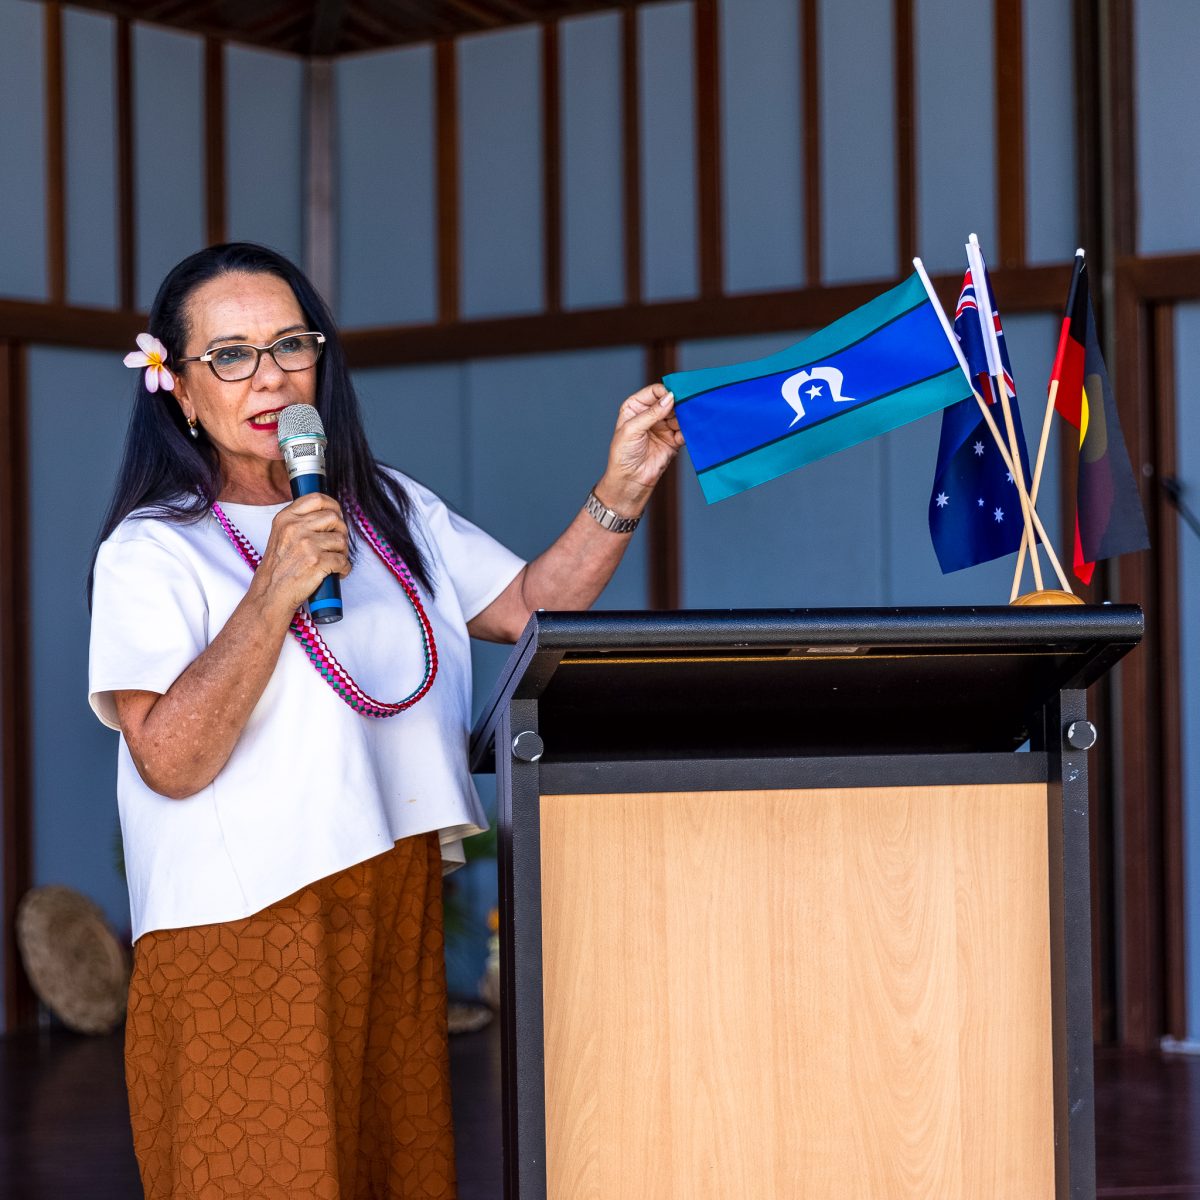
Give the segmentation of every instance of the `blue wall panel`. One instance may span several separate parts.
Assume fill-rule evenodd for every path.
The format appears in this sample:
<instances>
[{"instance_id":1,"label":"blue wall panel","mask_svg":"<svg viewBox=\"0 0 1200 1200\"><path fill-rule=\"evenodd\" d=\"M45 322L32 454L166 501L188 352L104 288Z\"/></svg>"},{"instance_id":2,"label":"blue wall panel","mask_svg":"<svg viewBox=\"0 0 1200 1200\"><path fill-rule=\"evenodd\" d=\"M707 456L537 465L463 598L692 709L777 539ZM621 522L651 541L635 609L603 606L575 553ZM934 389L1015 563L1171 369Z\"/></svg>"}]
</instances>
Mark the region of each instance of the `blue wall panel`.
<instances>
[{"instance_id":1,"label":"blue wall panel","mask_svg":"<svg viewBox=\"0 0 1200 1200\"><path fill-rule=\"evenodd\" d=\"M437 311L434 146L433 56L430 46L420 46L343 58L335 64L337 124L339 312L346 327L433 321Z\"/></svg>"},{"instance_id":2,"label":"blue wall panel","mask_svg":"<svg viewBox=\"0 0 1200 1200\"><path fill-rule=\"evenodd\" d=\"M5 233L0 263L0 296L41 299L47 296L45 204L45 158L43 12L41 4L8 1L0 4L0 133L0 207Z\"/></svg>"},{"instance_id":3,"label":"blue wall panel","mask_svg":"<svg viewBox=\"0 0 1200 1200\"><path fill-rule=\"evenodd\" d=\"M639 38L638 88L639 103L643 295L649 300L695 296L698 282L694 100L692 8L690 2L642 5L637 10Z\"/></svg>"},{"instance_id":4,"label":"blue wall panel","mask_svg":"<svg viewBox=\"0 0 1200 1200\"><path fill-rule=\"evenodd\" d=\"M540 28L532 24L505 31L464 37L458 41L459 91L461 253L461 309L466 317L539 311L544 305Z\"/></svg>"},{"instance_id":5,"label":"blue wall panel","mask_svg":"<svg viewBox=\"0 0 1200 1200\"><path fill-rule=\"evenodd\" d=\"M89 623L83 587L100 516L111 493L126 428L133 373L123 367L119 353L32 347L29 356L29 460L32 526L30 595L33 624L31 647L32 680L34 885L60 883L76 888L100 904L116 930L129 929L128 894L114 864L118 822L116 798L116 735L98 722L87 703ZM86 418L67 399L86 396Z\"/></svg>"},{"instance_id":6,"label":"blue wall panel","mask_svg":"<svg viewBox=\"0 0 1200 1200\"><path fill-rule=\"evenodd\" d=\"M878 485L880 442L874 440L712 505L706 505L690 461L681 461L683 573L682 592L685 607L788 607L877 604L881 602L882 511ZM765 355L801 339L802 333L684 343L680 348L680 367L685 370L736 362Z\"/></svg>"},{"instance_id":7,"label":"blue wall panel","mask_svg":"<svg viewBox=\"0 0 1200 1200\"><path fill-rule=\"evenodd\" d=\"M962 246L971 232L978 233L986 256L997 257L996 232L995 109L992 5L982 3L964 4L957 0L915 0L917 192L917 252L930 270L959 270L965 261Z\"/></svg>"},{"instance_id":8,"label":"blue wall panel","mask_svg":"<svg viewBox=\"0 0 1200 1200\"><path fill-rule=\"evenodd\" d=\"M246 240L267 244L299 263L303 256L304 68L301 58L230 45L225 49L226 107L227 234L230 240Z\"/></svg>"},{"instance_id":9,"label":"blue wall panel","mask_svg":"<svg viewBox=\"0 0 1200 1200\"><path fill-rule=\"evenodd\" d=\"M802 88L799 7L794 0L724 0L720 5L719 50L725 287L732 292L799 286L805 279L803 232L804 210L800 100Z\"/></svg>"},{"instance_id":10,"label":"blue wall panel","mask_svg":"<svg viewBox=\"0 0 1200 1200\"><path fill-rule=\"evenodd\" d=\"M470 497L464 509L466 515L523 557L536 557L567 527L602 474L620 402L644 383L644 355L640 349L619 348L478 361L467 364L467 440L469 456ZM645 531L637 531L615 576L597 603L598 608L644 608L647 601ZM474 644L476 710L482 704L508 654L509 647Z\"/></svg>"},{"instance_id":11,"label":"blue wall panel","mask_svg":"<svg viewBox=\"0 0 1200 1200\"><path fill-rule=\"evenodd\" d=\"M1026 158L1028 175L1027 256L1030 263L1062 262L1071 256L1080 239L1076 211L1076 175L1072 0L1040 0L1023 6Z\"/></svg>"},{"instance_id":12,"label":"blue wall panel","mask_svg":"<svg viewBox=\"0 0 1200 1200\"><path fill-rule=\"evenodd\" d=\"M468 468L469 444L465 415L465 367L459 364L437 364L398 368L382 368L356 372L354 377L372 450L377 457L423 483L459 511L466 512L471 506L471 481Z\"/></svg>"},{"instance_id":13,"label":"blue wall panel","mask_svg":"<svg viewBox=\"0 0 1200 1200\"><path fill-rule=\"evenodd\" d=\"M633 347L476 361L467 365L467 408L471 493L466 513L526 558L540 553L562 532L582 507L589 490L602 475L620 402L644 384L644 352ZM646 600L646 575L639 532L600 604L604 607L643 606Z\"/></svg>"},{"instance_id":14,"label":"blue wall panel","mask_svg":"<svg viewBox=\"0 0 1200 1200\"><path fill-rule=\"evenodd\" d=\"M620 303L624 298L623 178L621 37L622 26L620 14L606 13L561 22L560 27L563 250L563 301L566 308L593 307Z\"/></svg>"},{"instance_id":15,"label":"blue wall panel","mask_svg":"<svg viewBox=\"0 0 1200 1200\"><path fill-rule=\"evenodd\" d=\"M137 304L148 309L165 274L180 260L205 245L202 64L203 39L142 24L133 25L135 211L137 235Z\"/></svg>"},{"instance_id":16,"label":"blue wall panel","mask_svg":"<svg viewBox=\"0 0 1200 1200\"><path fill-rule=\"evenodd\" d=\"M115 21L108 16L63 8L65 99L67 286L68 298L73 304L118 307L118 228L116 166L117 149L115 103Z\"/></svg>"},{"instance_id":17,"label":"blue wall panel","mask_svg":"<svg viewBox=\"0 0 1200 1200\"><path fill-rule=\"evenodd\" d=\"M1135 35L1136 143L1139 199L1138 210L1138 250L1146 254L1200 248L1200 208L1195 199L1200 192L1200 157L1195 148L1195 131L1200 124L1200 93L1195 85L1195 54L1200 41L1200 6L1192 0L1135 0Z\"/></svg>"},{"instance_id":18,"label":"blue wall panel","mask_svg":"<svg viewBox=\"0 0 1200 1200\"><path fill-rule=\"evenodd\" d=\"M1200 540L1180 520L1177 529L1179 557L1181 630L1181 727L1183 759L1184 880L1185 896L1185 958L1187 974L1187 1037L1200 1042L1200 621ZM1200 302L1181 305L1176 312L1176 475L1184 489L1184 497L1193 511L1200 510L1200 389L1195 381L1200 380Z\"/></svg>"},{"instance_id":19,"label":"blue wall panel","mask_svg":"<svg viewBox=\"0 0 1200 1200\"><path fill-rule=\"evenodd\" d=\"M830 282L892 277L897 271L893 6L822 0L819 9L822 194L822 244L824 276ZM864 37L864 25L869 25L870 37Z\"/></svg>"},{"instance_id":20,"label":"blue wall panel","mask_svg":"<svg viewBox=\"0 0 1200 1200\"><path fill-rule=\"evenodd\" d=\"M644 354L638 349L619 349L475 361L470 363L359 371L355 376L374 453L428 485L463 514L525 558L536 557L566 528L603 472L619 403L644 383ZM616 575L598 606L644 608L648 596L644 532L638 531ZM510 649L506 647L476 646L476 707L483 703Z\"/></svg>"}]
</instances>

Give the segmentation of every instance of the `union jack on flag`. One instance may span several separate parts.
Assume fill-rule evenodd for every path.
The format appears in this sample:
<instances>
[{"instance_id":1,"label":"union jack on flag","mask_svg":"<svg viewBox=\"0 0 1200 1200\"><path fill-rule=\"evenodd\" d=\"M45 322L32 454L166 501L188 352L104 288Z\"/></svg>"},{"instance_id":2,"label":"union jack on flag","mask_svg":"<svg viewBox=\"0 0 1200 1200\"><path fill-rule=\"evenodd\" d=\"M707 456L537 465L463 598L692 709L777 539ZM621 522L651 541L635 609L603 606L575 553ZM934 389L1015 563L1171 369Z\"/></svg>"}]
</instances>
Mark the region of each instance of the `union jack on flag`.
<instances>
[{"instance_id":1,"label":"union jack on flag","mask_svg":"<svg viewBox=\"0 0 1200 1200\"><path fill-rule=\"evenodd\" d=\"M977 379L982 376L982 394L989 403L994 403L996 399L991 388L988 361L972 273L969 268L965 274L954 320L954 331L960 343L972 376ZM1002 326L989 278L986 283L991 302L996 333L998 339L1006 389L1010 398L1015 397L1015 386Z\"/></svg>"}]
</instances>

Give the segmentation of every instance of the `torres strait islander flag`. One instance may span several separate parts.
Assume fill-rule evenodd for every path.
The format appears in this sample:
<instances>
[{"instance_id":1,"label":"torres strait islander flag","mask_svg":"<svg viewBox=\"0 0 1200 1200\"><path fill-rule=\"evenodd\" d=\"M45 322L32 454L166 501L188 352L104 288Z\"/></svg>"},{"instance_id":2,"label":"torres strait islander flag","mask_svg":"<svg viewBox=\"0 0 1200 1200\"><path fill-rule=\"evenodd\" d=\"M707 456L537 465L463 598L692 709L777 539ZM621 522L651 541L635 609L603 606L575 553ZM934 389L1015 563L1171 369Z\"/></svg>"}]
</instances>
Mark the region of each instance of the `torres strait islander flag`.
<instances>
[{"instance_id":1,"label":"torres strait islander flag","mask_svg":"<svg viewBox=\"0 0 1200 1200\"><path fill-rule=\"evenodd\" d=\"M772 356L736 365L668 374L663 380L676 396L676 413L706 500L711 504L971 397L971 385L919 273L799 343Z\"/></svg>"},{"instance_id":2,"label":"torres strait islander flag","mask_svg":"<svg viewBox=\"0 0 1200 1200\"><path fill-rule=\"evenodd\" d=\"M1050 384L1057 387L1054 406L1065 421L1079 430L1079 450L1074 565L1075 574L1084 584L1090 584L1097 561L1149 547L1149 537L1137 487L1100 348L1091 302L1085 262L1081 252L1076 261Z\"/></svg>"}]
</instances>

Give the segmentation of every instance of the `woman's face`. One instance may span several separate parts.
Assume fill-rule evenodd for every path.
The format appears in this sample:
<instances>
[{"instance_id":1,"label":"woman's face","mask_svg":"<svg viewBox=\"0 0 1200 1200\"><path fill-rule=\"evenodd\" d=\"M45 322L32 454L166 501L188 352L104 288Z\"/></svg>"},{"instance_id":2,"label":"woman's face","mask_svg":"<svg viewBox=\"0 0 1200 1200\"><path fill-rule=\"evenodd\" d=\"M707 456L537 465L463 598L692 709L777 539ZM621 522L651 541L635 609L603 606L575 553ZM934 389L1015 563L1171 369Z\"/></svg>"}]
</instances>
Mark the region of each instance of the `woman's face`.
<instances>
[{"instance_id":1,"label":"woman's face","mask_svg":"<svg viewBox=\"0 0 1200 1200\"><path fill-rule=\"evenodd\" d=\"M277 413L293 403L315 403L317 368L285 373L269 354L263 353L253 377L232 383L216 378L207 363L191 362L177 370L176 396L186 419L195 419L219 451L224 474L255 466L255 460L278 460L282 458L277 441ZM232 273L213 278L193 291L184 310L188 335L183 357L200 355L223 345L244 344L267 346L289 333L308 331L304 315L289 285L277 276L263 273Z\"/></svg>"}]
</instances>

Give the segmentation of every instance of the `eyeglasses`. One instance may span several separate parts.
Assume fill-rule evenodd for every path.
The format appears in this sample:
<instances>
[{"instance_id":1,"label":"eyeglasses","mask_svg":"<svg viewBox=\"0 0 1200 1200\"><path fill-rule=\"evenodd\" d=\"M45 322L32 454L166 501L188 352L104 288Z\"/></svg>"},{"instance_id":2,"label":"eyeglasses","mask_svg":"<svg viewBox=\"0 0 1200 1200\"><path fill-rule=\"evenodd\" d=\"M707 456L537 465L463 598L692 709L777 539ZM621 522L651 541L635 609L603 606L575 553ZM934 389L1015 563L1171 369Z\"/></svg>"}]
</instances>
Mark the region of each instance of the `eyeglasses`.
<instances>
[{"instance_id":1,"label":"eyeglasses","mask_svg":"<svg viewBox=\"0 0 1200 1200\"><path fill-rule=\"evenodd\" d=\"M250 378L257 372L263 352L269 354L278 367L288 373L307 370L315 366L321 355L326 338L321 332L305 332L284 336L266 347L247 344L222 345L199 356L180 358L179 363L195 361L207 363L214 374L223 381L234 382Z\"/></svg>"}]
</instances>

